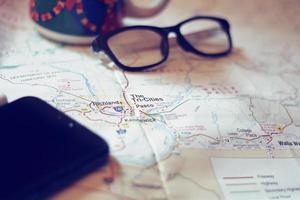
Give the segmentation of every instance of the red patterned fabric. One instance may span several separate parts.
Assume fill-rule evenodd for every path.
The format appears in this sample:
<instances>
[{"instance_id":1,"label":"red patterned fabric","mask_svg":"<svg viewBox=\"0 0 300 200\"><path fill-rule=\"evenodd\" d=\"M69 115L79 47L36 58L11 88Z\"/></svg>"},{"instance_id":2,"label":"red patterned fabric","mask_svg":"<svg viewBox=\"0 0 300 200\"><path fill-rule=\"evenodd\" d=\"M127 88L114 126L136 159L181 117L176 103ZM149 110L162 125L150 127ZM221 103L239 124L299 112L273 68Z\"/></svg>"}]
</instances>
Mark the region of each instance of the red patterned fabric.
<instances>
[{"instance_id":1,"label":"red patterned fabric","mask_svg":"<svg viewBox=\"0 0 300 200\"><path fill-rule=\"evenodd\" d=\"M66 6L67 10L71 11L76 3L77 3L77 0L66 0Z\"/></svg>"},{"instance_id":2,"label":"red patterned fabric","mask_svg":"<svg viewBox=\"0 0 300 200\"><path fill-rule=\"evenodd\" d=\"M91 22L86 16L84 12L84 5L81 0L58 0L56 1L56 5L47 12L42 13L38 13L36 10L35 6L35 0L30 0L30 12L32 19L36 21L40 21L40 20L44 22L51 20L55 17L61 14L61 12L65 9L66 9L70 12L74 9L76 10L76 14L80 17L81 24L89 30L93 32L97 32L97 25ZM118 11L115 11L114 8L118 1L116 0L97 0L100 2L107 5L106 14L104 21L104 25L103 23L100 28L101 32L107 32L122 26L122 17L123 13L118 13Z\"/></svg>"}]
</instances>

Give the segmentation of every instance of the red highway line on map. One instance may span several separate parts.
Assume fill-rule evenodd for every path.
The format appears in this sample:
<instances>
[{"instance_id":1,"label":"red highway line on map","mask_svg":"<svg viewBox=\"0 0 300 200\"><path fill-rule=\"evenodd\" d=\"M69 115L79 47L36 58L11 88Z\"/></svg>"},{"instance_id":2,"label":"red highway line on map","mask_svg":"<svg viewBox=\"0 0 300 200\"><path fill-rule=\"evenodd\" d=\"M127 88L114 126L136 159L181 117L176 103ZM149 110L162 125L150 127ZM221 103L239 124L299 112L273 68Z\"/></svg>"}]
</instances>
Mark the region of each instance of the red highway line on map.
<instances>
[{"instance_id":1,"label":"red highway line on map","mask_svg":"<svg viewBox=\"0 0 300 200\"><path fill-rule=\"evenodd\" d=\"M262 137L268 136L270 135L263 135L253 138L250 139L238 137L229 137L233 139L238 139L242 140L251 141L258 139Z\"/></svg>"},{"instance_id":2,"label":"red highway line on map","mask_svg":"<svg viewBox=\"0 0 300 200\"><path fill-rule=\"evenodd\" d=\"M98 111L102 114L106 115L119 117L121 115L113 114L112 114L104 112L104 109L109 108L114 108L110 106L105 106L100 109ZM94 110L91 106L92 103L90 103L89 106L92 110Z\"/></svg>"},{"instance_id":3,"label":"red highway line on map","mask_svg":"<svg viewBox=\"0 0 300 200\"><path fill-rule=\"evenodd\" d=\"M272 134L273 135L279 135L284 133L282 132L279 133L273 132L271 133L269 134L271 135L267 135L271 137L269 138L271 138L267 143L267 144L271 143L273 140ZM268 136L266 135L264 135L266 136ZM283 130L282 129L282 131L283 131Z\"/></svg>"},{"instance_id":4,"label":"red highway line on map","mask_svg":"<svg viewBox=\"0 0 300 200\"><path fill-rule=\"evenodd\" d=\"M103 108L99 109L99 112L105 115L114 116L121 116L119 115L113 114L105 113L103 110L107 108L113 108L109 106L104 106Z\"/></svg>"},{"instance_id":5,"label":"red highway line on map","mask_svg":"<svg viewBox=\"0 0 300 200\"><path fill-rule=\"evenodd\" d=\"M123 115L120 119L120 122L118 124L119 128L121 124L122 123L124 118L126 117L124 116Z\"/></svg>"}]
</instances>

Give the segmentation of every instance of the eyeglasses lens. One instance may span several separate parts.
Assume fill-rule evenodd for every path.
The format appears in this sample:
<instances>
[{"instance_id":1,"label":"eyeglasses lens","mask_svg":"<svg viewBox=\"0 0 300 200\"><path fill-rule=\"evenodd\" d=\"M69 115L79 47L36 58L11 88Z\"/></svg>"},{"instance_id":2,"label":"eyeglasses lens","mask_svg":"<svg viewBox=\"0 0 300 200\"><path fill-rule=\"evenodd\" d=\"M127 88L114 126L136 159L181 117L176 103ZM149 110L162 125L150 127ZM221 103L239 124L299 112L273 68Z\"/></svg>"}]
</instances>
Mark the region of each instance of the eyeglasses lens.
<instances>
[{"instance_id":1,"label":"eyeglasses lens","mask_svg":"<svg viewBox=\"0 0 300 200\"><path fill-rule=\"evenodd\" d=\"M163 39L161 35L154 31L142 29L134 29L121 32L109 38L108 45L111 50L115 56L119 61L121 63L126 66L133 67L141 67L159 63L161 61L165 58L161 49L161 45L163 45Z\"/></svg>"},{"instance_id":2,"label":"eyeglasses lens","mask_svg":"<svg viewBox=\"0 0 300 200\"><path fill-rule=\"evenodd\" d=\"M196 19L191 21L187 22L180 27L180 31L181 33L191 46L198 51L208 54L214 54L223 53L230 49L230 45L229 40L226 33L222 27L217 21L208 19Z\"/></svg>"}]
</instances>

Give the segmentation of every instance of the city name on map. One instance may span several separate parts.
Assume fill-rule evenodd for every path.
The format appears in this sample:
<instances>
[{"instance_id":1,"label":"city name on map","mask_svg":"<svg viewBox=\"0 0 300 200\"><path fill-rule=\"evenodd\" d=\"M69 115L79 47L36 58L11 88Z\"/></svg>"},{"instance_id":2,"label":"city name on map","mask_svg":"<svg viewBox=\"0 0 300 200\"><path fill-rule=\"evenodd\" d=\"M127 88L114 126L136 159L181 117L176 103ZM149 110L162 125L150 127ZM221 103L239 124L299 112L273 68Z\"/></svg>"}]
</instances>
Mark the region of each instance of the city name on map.
<instances>
[{"instance_id":1,"label":"city name on map","mask_svg":"<svg viewBox=\"0 0 300 200\"><path fill-rule=\"evenodd\" d=\"M282 146L300 146L300 142L296 141L278 141L279 145Z\"/></svg>"},{"instance_id":2,"label":"city name on map","mask_svg":"<svg viewBox=\"0 0 300 200\"><path fill-rule=\"evenodd\" d=\"M118 101L104 101L102 102L91 102L91 104L89 105L100 107L98 106L103 106L118 105L122 105L122 102Z\"/></svg>"},{"instance_id":3,"label":"city name on map","mask_svg":"<svg viewBox=\"0 0 300 200\"><path fill-rule=\"evenodd\" d=\"M153 97L147 97L143 95L133 94L131 94L131 99L135 104L137 108L151 108L155 106L153 103L162 102L165 100L163 98Z\"/></svg>"}]
</instances>

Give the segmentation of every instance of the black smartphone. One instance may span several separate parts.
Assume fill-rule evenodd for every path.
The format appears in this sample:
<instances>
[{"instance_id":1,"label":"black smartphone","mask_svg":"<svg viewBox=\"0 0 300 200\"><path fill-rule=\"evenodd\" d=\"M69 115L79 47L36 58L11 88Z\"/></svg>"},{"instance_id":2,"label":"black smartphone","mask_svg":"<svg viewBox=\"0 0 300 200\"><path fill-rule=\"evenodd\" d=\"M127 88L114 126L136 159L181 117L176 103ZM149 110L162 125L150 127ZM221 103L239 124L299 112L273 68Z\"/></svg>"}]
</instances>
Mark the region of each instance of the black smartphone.
<instances>
[{"instance_id":1,"label":"black smartphone","mask_svg":"<svg viewBox=\"0 0 300 200\"><path fill-rule=\"evenodd\" d=\"M108 162L109 149L107 143L101 138L90 131L86 128L40 99L33 97L25 97L0 107L0 199L11 200L36 200L44 199L63 189L90 172L97 169Z\"/></svg>"}]
</instances>

